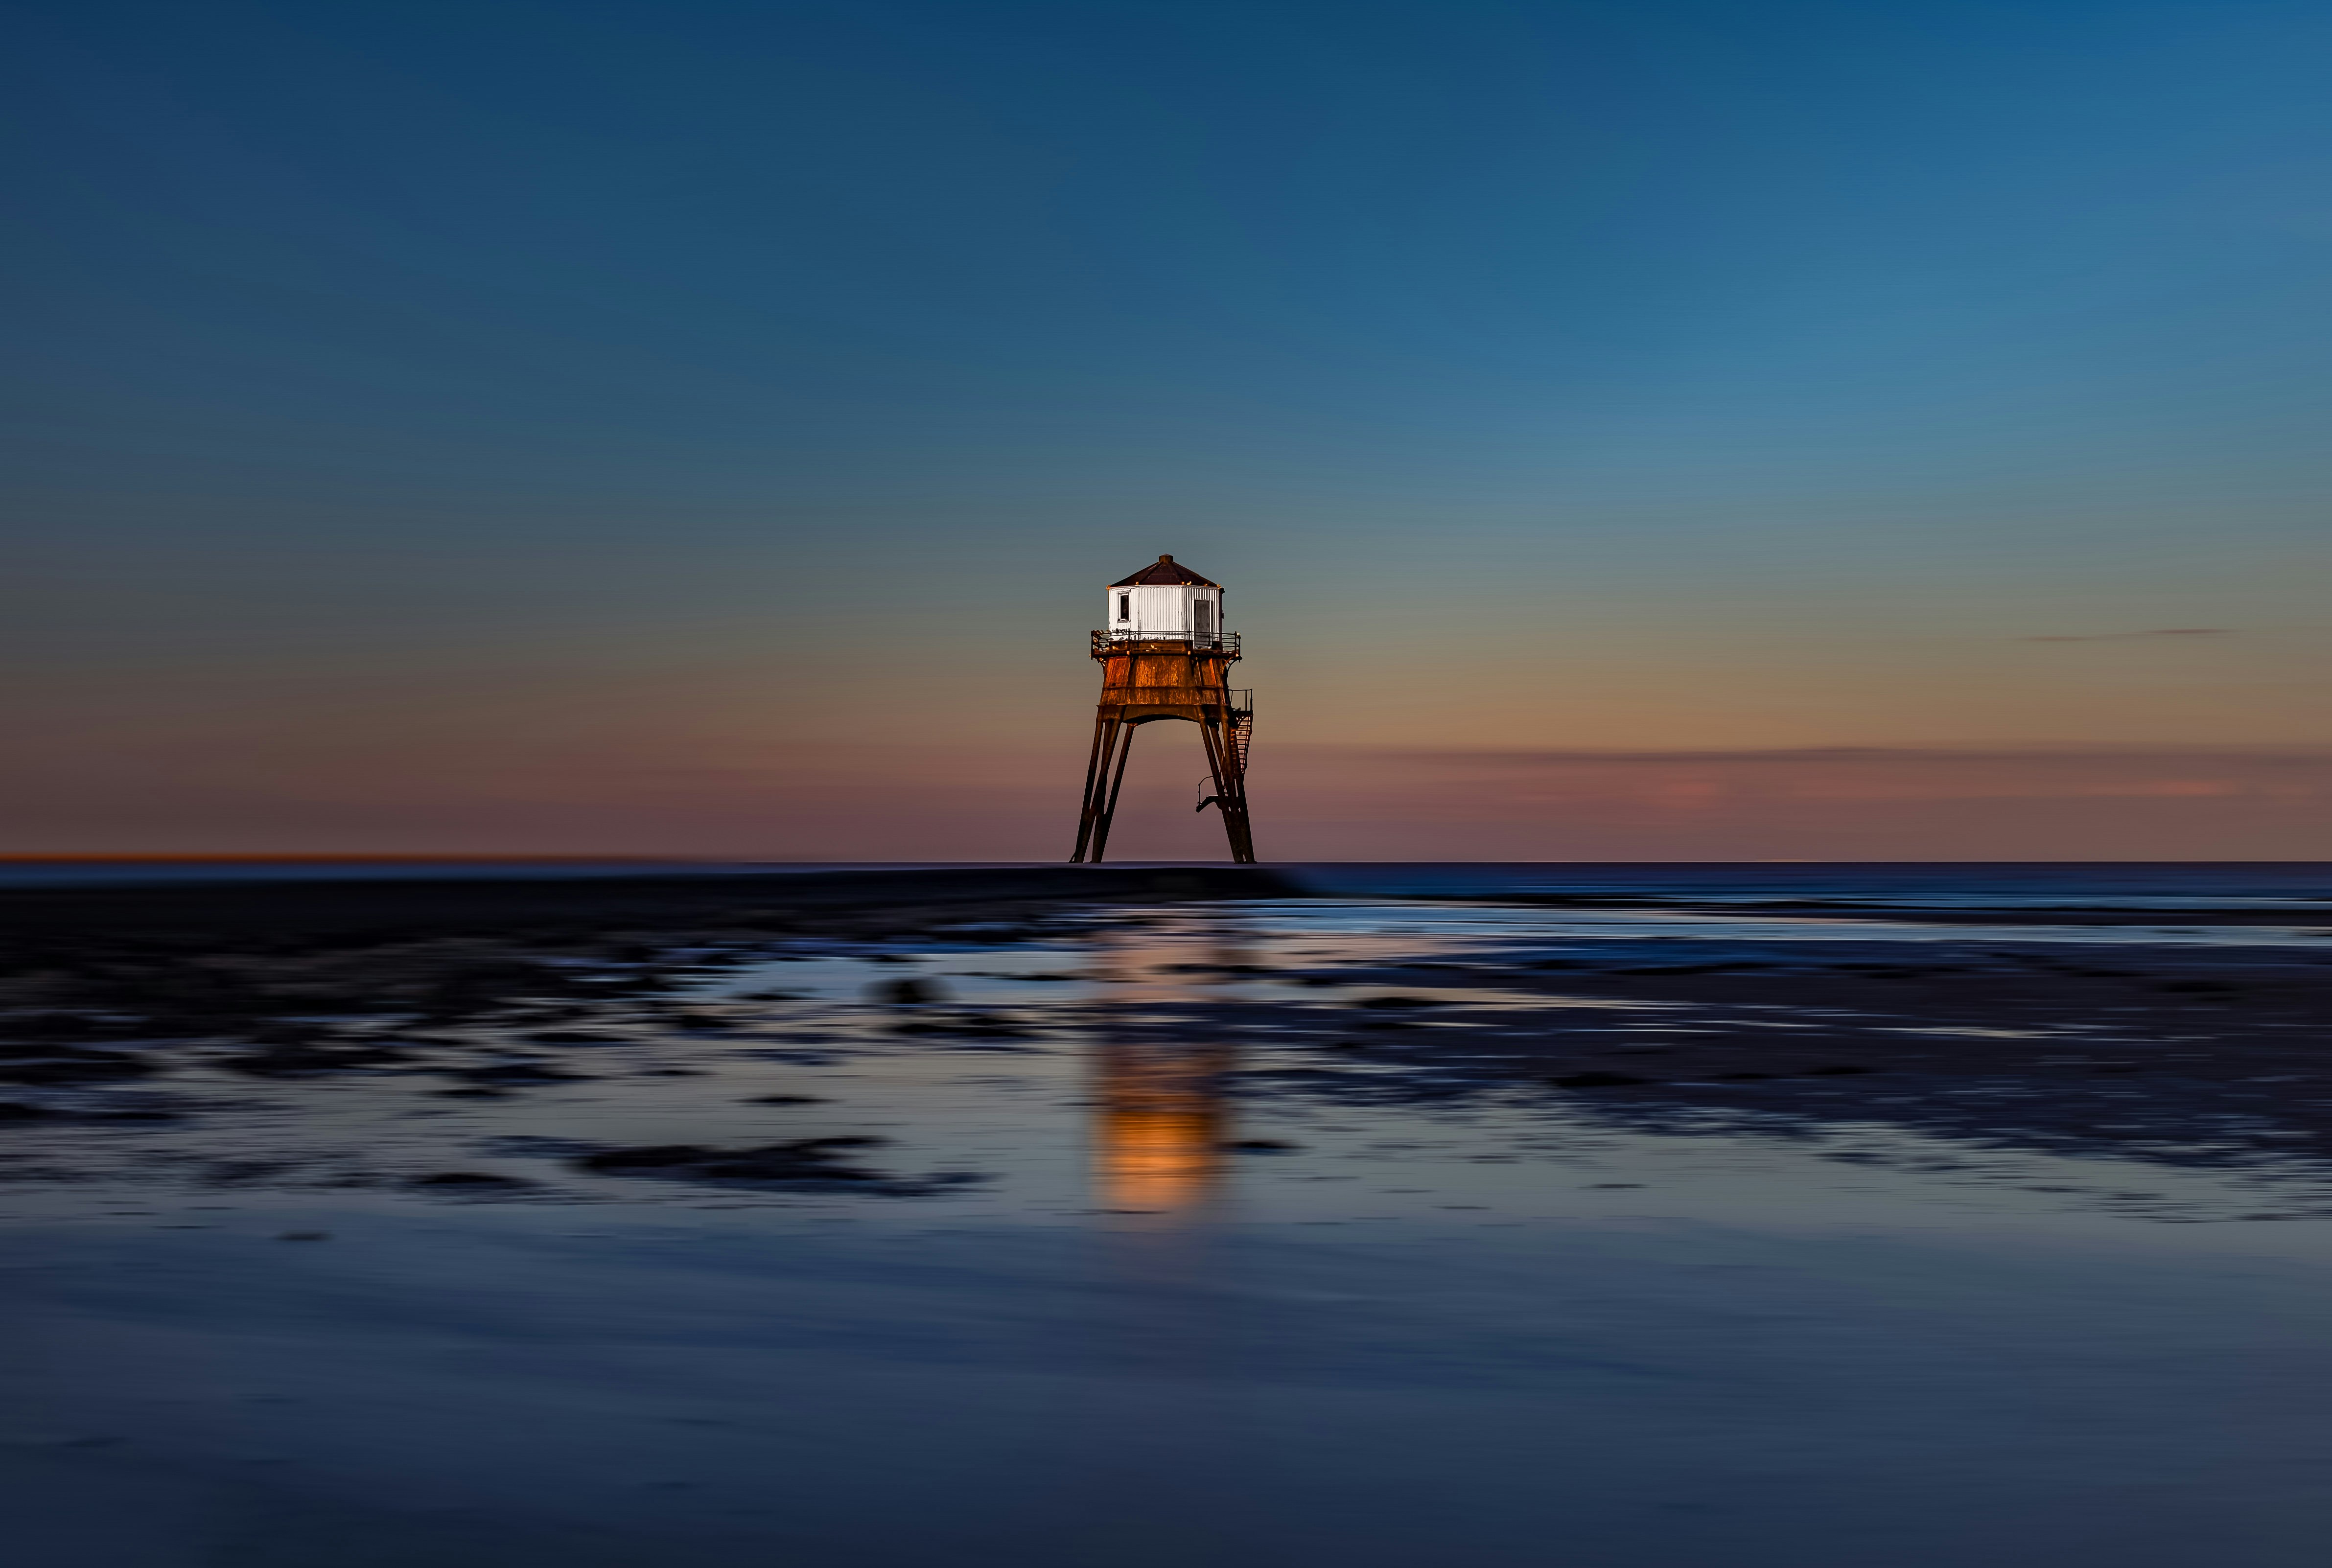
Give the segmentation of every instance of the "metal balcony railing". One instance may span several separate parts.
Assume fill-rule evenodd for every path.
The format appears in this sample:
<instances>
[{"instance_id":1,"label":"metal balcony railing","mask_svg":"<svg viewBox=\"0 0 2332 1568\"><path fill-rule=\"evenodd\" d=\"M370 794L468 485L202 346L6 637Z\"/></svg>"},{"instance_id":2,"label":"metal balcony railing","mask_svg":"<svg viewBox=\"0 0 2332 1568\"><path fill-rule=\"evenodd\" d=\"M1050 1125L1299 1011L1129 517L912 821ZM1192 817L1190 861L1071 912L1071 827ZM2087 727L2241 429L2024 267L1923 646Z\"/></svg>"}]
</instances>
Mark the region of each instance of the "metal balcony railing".
<instances>
[{"instance_id":1,"label":"metal balcony railing","mask_svg":"<svg viewBox=\"0 0 2332 1568\"><path fill-rule=\"evenodd\" d=\"M1225 632L1214 633L1139 631L1124 629L1099 629L1092 632L1092 654L1094 658L1104 658L1112 652L1133 644L1178 644L1187 645L1190 651L1212 653L1235 660L1242 657L1240 634Z\"/></svg>"}]
</instances>

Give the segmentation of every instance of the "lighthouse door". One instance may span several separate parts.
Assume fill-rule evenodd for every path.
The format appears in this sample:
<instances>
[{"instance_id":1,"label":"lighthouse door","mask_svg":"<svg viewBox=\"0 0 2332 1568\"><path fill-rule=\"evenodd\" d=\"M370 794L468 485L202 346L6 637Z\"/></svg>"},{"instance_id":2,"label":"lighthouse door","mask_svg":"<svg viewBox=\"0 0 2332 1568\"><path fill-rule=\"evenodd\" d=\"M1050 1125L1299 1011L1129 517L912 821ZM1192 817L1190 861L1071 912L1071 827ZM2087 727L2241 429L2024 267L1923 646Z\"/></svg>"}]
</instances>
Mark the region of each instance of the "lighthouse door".
<instances>
[{"instance_id":1,"label":"lighthouse door","mask_svg":"<svg viewBox=\"0 0 2332 1568\"><path fill-rule=\"evenodd\" d=\"M1194 641L1200 645L1211 645L1213 641L1215 605L1211 601L1201 598L1192 601L1192 628Z\"/></svg>"}]
</instances>

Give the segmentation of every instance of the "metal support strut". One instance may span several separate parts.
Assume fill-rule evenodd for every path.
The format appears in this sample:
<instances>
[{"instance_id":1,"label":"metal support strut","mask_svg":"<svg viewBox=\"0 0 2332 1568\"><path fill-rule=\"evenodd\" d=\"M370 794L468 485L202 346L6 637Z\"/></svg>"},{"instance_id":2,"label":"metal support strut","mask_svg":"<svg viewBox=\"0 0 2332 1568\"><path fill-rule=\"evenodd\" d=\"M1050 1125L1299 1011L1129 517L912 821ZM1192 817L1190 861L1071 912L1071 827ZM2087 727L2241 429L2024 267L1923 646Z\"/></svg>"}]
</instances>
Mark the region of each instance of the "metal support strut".
<instances>
[{"instance_id":1,"label":"metal support strut","mask_svg":"<svg viewBox=\"0 0 2332 1568\"><path fill-rule=\"evenodd\" d=\"M1103 700L1096 712L1072 863L1102 863L1125 777L1134 730L1142 724L1170 718L1195 722L1200 730L1212 789L1199 807L1215 805L1221 814L1233 862L1249 865L1257 860L1244 783L1253 714L1252 692L1227 687L1228 666L1238 657L1235 640L1220 634L1203 646L1194 642L1171 649L1150 645L1162 639L1128 640L1095 633L1093 656L1105 666Z\"/></svg>"},{"instance_id":2,"label":"metal support strut","mask_svg":"<svg viewBox=\"0 0 2332 1568\"><path fill-rule=\"evenodd\" d=\"M1098 865L1104 858L1107 840L1121 791L1136 726L1131 722L1121 722L1120 727L1123 737L1119 746L1114 777L1110 785L1105 804L1102 808L1096 820L1090 861Z\"/></svg>"}]
</instances>

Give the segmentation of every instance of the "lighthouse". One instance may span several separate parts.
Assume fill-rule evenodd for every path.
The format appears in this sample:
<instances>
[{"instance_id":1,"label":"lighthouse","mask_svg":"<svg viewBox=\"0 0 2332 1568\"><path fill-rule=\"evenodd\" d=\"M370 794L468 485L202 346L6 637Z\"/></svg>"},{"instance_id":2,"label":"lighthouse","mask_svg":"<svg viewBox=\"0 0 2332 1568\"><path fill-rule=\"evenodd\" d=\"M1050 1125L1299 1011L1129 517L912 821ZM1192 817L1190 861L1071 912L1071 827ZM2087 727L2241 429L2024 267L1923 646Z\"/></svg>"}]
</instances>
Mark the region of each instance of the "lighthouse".
<instances>
[{"instance_id":1,"label":"lighthouse","mask_svg":"<svg viewBox=\"0 0 2332 1568\"><path fill-rule=\"evenodd\" d=\"M1197 808L1217 808L1222 818L1234 862L1255 861L1244 784L1253 714L1252 691L1228 686L1230 666L1241 657L1238 635L1224 630L1222 586L1161 554L1156 562L1107 587L1103 626L1092 632L1091 656L1103 666L1103 682L1073 863L1102 861L1136 727L1164 719L1198 723L1205 747L1211 787Z\"/></svg>"}]
</instances>

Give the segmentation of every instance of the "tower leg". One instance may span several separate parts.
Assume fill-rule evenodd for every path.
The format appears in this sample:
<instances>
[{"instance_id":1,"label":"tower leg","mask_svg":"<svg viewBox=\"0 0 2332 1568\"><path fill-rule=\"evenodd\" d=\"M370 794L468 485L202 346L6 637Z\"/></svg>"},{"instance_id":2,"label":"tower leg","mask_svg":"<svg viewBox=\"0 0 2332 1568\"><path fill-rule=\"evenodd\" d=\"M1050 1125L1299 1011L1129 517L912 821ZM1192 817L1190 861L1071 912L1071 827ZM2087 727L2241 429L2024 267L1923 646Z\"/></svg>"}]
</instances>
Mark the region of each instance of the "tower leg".
<instances>
[{"instance_id":1,"label":"tower leg","mask_svg":"<svg viewBox=\"0 0 2332 1568\"><path fill-rule=\"evenodd\" d=\"M1231 840L1234 862L1251 864L1257 860L1246 794L1243 770L1237 770L1235 761L1229 781L1234 810L1226 814L1226 819L1232 828ZM1234 742L1227 729L1221 742L1227 757L1236 758Z\"/></svg>"},{"instance_id":2,"label":"tower leg","mask_svg":"<svg viewBox=\"0 0 2332 1568\"><path fill-rule=\"evenodd\" d=\"M1227 835L1230 839L1234 862L1238 859L1237 836L1233 825L1233 801L1226 755L1219 741L1215 722L1209 718L1201 720L1199 726L1213 787L1213 798L1226 827Z\"/></svg>"},{"instance_id":3,"label":"tower leg","mask_svg":"<svg viewBox=\"0 0 2332 1568\"><path fill-rule=\"evenodd\" d=\"M1110 749L1114 743L1119 722L1106 711L1097 712L1094 733L1081 806L1081 814L1075 846L1071 858L1073 864L1084 861L1100 813L1101 800L1096 785L1106 780Z\"/></svg>"},{"instance_id":4,"label":"tower leg","mask_svg":"<svg viewBox=\"0 0 2332 1568\"><path fill-rule=\"evenodd\" d=\"M1123 722L1121 726L1123 737L1118 748L1114 777L1109 787L1106 802L1101 811L1096 823L1090 857L1092 863L1098 864L1102 861L1131 750L1135 725Z\"/></svg>"},{"instance_id":5,"label":"tower leg","mask_svg":"<svg viewBox=\"0 0 2332 1568\"><path fill-rule=\"evenodd\" d=\"M1252 863L1255 859L1245 800L1243 776L1238 767L1236 745L1228 721L1206 720L1199 725L1214 786L1218 808L1223 819L1233 863Z\"/></svg>"}]
</instances>

